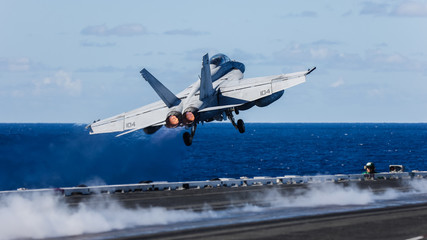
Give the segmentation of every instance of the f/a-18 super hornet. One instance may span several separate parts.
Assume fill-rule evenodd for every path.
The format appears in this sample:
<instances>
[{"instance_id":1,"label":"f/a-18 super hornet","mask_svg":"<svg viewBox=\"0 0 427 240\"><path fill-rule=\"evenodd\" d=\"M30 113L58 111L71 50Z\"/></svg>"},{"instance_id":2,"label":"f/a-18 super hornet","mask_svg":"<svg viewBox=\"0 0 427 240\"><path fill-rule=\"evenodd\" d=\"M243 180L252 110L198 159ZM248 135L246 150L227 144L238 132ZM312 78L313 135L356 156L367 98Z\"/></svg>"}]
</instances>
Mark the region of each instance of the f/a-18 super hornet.
<instances>
[{"instance_id":1,"label":"f/a-18 super hornet","mask_svg":"<svg viewBox=\"0 0 427 240\"><path fill-rule=\"evenodd\" d=\"M119 136L142 129L146 134L153 134L163 126L168 128L185 127L192 130L183 134L183 139L187 147L191 145L198 124L203 122L220 121L229 119L234 127L241 133L245 133L245 126L243 120L235 121L233 113L237 114L241 111L250 109L254 106L263 107L267 106L281 97L286 89L305 82L306 76L313 71L315 67L306 71L255 78L242 78L246 68L243 63L232 60L223 54L214 55L210 60L208 54L205 54L202 61L201 73L198 80L181 92L175 95L150 73L145 68L140 71L142 76L158 94L162 100L103 120L96 121L87 126L91 134L122 132Z\"/></svg>"}]
</instances>

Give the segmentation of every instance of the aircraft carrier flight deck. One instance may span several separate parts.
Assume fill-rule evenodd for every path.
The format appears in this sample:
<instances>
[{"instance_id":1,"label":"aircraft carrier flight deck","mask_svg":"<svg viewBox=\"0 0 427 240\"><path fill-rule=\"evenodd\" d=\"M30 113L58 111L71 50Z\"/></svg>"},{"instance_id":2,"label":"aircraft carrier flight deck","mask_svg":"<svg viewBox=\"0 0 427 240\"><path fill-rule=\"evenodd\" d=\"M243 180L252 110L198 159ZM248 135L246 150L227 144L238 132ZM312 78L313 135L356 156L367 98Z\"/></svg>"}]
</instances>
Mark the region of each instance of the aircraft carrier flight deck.
<instances>
[{"instance_id":1,"label":"aircraft carrier flight deck","mask_svg":"<svg viewBox=\"0 0 427 240\"><path fill-rule=\"evenodd\" d=\"M318 232L330 239L358 239L362 237L372 237L375 232L375 239L409 239L415 237L419 239L427 234L427 192L425 191L427 172L421 171L393 173L379 173L371 175L355 174L305 176L261 177L232 179L221 178L204 181L174 182L148 182L136 184L96 186L85 186L49 189L20 189L16 191L0 191L0 197L11 195L52 194L59 197L70 208L77 208L83 204L88 208L95 208L112 203L129 210L154 209L185 215L189 213L199 216L194 219L173 221L168 223L144 225L106 231L67 236L68 239L232 239L315 239ZM374 232L364 230L369 227L374 228Z\"/></svg>"}]
</instances>

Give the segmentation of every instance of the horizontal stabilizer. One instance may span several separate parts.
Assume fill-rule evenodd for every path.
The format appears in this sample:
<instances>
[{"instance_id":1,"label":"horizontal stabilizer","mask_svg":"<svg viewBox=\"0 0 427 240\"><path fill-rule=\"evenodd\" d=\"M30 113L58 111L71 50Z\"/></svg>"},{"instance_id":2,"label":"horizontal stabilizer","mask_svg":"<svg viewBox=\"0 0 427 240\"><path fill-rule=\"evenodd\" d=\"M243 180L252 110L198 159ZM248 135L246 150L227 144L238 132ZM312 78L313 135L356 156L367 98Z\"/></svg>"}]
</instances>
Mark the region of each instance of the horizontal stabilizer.
<instances>
[{"instance_id":1,"label":"horizontal stabilizer","mask_svg":"<svg viewBox=\"0 0 427 240\"><path fill-rule=\"evenodd\" d=\"M163 101L169 109L170 108L176 106L180 104L181 100L178 98L168 89L150 73L144 68L140 72L142 76L152 87Z\"/></svg>"},{"instance_id":2,"label":"horizontal stabilizer","mask_svg":"<svg viewBox=\"0 0 427 240\"><path fill-rule=\"evenodd\" d=\"M243 105L245 103L241 103L239 104L224 105L218 106L210 107L199 110L198 112L205 112L219 110L227 109Z\"/></svg>"},{"instance_id":3,"label":"horizontal stabilizer","mask_svg":"<svg viewBox=\"0 0 427 240\"><path fill-rule=\"evenodd\" d=\"M211 75L209 58L208 54L207 54L203 56L203 58L200 81L200 94L199 99L201 100L211 96L215 93L213 88Z\"/></svg>"}]
</instances>

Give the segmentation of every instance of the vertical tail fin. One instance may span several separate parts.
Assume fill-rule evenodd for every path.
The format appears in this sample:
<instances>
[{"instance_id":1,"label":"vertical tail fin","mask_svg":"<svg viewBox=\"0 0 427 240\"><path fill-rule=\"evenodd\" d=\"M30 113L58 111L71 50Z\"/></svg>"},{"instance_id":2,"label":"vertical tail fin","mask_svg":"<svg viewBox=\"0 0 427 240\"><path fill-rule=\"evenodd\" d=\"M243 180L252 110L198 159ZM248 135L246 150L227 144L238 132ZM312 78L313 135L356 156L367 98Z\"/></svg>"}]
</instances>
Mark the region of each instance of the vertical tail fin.
<instances>
[{"instance_id":1,"label":"vertical tail fin","mask_svg":"<svg viewBox=\"0 0 427 240\"><path fill-rule=\"evenodd\" d=\"M167 106L169 108L176 106L180 104L181 100L178 98L168 89L150 73L144 68L140 72L142 76L151 86Z\"/></svg>"},{"instance_id":2,"label":"vertical tail fin","mask_svg":"<svg viewBox=\"0 0 427 240\"><path fill-rule=\"evenodd\" d=\"M213 88L211 75L209 58L208 54L207 54L203 56L203 61L201 71L201 75L200 82L201 80L200 87L200 100L211 96L215 93Z\"/></svg>"}]
</instances>

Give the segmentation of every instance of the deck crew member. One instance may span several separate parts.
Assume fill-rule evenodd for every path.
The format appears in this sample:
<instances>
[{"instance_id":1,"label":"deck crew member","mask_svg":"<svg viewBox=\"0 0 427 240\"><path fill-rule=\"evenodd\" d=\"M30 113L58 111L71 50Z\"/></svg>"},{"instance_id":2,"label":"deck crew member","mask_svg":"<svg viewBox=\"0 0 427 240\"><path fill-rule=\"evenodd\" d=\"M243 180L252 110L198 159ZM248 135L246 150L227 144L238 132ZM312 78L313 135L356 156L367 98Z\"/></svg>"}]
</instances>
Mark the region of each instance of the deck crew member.
<instances>
[{"instance_id":1,"label":"deck crew member","mask_svg":"<svg viewBox=\"0 0 427 240\"><path fill-rule=\"evenodd\" d=\"M371 174L378 173L375 171L375 167L374 163L370 162L368 162L364 167L364 168L366 171L362 173L365 174Z\"/></svg>"}]
</instances>

